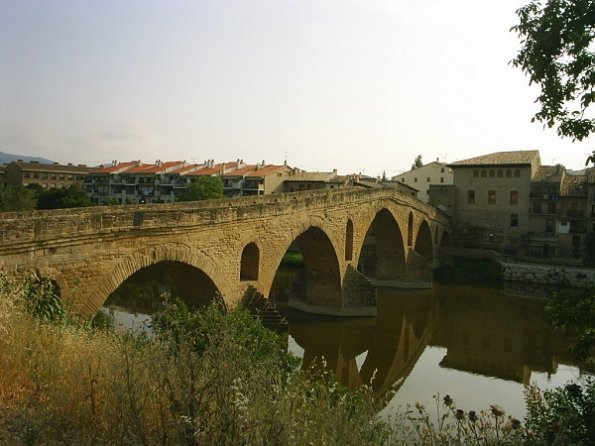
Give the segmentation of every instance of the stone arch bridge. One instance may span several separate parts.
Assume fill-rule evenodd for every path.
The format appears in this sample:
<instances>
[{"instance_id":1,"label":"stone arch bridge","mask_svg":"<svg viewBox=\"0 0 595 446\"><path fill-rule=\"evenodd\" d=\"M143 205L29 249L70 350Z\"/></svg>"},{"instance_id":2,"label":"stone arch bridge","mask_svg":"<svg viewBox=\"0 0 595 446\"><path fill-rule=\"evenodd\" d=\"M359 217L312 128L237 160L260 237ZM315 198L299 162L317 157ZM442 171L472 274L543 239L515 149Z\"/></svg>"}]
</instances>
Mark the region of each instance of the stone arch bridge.
<instances>
[{"instance_id":1,"label":"stone arch bridge","mask_svg":"<svg viewBox=\"0 0 595 446\"><path fill-rule=\"evenodd\" d=\"M448 240L449 218L423 202L390 189L362 189L355 188L333 191L312 191L275 195L155 205L134 205L0 214L0 268L8 270L35 271L41 276L53 278L59 287L61 296L71 310L84 316L92 316L113 291L135 272L160 262L179 262L200 270L228 305L238 303L250 285L268 298L277 271L286 252L291 246L299 246L304 258L305 295L292 304L306 311L338 315L375 314L375 285L426 286L431 283L431 272L437 261L438 247ZM359 262L362 252L372 251L365 265Z\"/></svg>"}]
</instances>

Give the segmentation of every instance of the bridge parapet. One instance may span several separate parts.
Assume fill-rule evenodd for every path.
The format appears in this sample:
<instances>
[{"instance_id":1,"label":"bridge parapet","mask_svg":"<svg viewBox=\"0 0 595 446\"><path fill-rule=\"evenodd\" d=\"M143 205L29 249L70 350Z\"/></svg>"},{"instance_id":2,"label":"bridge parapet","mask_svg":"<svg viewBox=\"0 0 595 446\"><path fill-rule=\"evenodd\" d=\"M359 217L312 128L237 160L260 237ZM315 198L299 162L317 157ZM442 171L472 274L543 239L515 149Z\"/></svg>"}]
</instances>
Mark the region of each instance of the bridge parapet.
<instances>
[{"instance_id":1,"label":"bridge parapet","mask_svg":"<svg viewBox=\"0 0 595 446\"><path fill-rule=\"evenodd\" d=\"M284 215L298 212L304 209L325 209L351 202L358 202L388 198L420 211L427 215L429 219L437 219L448 225L448 217L437 213L436 209L419 200L391 189L372 189L350 188L333 191L306 191L264 196L256 196L164 204L105 206L41 211L0 213L0 253L12 251L15 246L28 247L32 244L47 242L54 243L68 238L79 239L89 235L114 232L180 228L244 220L251 220L276 215Z\"/></svg>"}]
</instances>

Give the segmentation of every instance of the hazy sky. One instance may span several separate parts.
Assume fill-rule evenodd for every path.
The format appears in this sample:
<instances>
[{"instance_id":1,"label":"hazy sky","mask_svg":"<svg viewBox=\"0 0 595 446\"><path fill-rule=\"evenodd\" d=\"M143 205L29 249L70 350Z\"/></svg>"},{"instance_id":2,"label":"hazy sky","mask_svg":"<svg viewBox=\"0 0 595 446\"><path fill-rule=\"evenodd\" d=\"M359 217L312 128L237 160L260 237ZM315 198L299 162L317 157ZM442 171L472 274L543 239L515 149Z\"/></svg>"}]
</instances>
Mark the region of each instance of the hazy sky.
<instances>
[{"instance_id":1,"label":"hazy sky","mask_svg":"<svg viewBox=\"0 0 595 446\"><path fill-rule=\"evenodd\" d=\"M495 151L540 149L543 164L562 163L570 168L581 169L588 154L595 148L594 139L581 143L559 138L554 130L529 121L538 108L534 101L537 91L520 71L507 65L519 48L518 37L508 30L518 21L514 11L529 0L295 0L112 1L0 0L0 151L45 157L60 162L95 164L114 160L182 160L201 162L207 159L282 162L305 169L379 175L384 171L391 176L408 169L416 155L421 154L425 163L439 158L450 162Z\"/></svg>"}]
</instances>

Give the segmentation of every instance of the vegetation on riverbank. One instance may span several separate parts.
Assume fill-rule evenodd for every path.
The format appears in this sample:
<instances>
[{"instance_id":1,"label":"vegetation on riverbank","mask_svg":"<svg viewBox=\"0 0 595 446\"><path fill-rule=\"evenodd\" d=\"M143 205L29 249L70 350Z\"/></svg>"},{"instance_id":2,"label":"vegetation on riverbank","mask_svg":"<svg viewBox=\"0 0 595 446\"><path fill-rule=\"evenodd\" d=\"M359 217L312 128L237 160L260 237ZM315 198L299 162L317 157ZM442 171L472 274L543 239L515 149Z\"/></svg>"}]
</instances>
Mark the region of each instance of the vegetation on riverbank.
<instances>
[{"instance_id":1,"label":"vegetation on riverbank","mask_svg":"<svg viewBox=\"0 0 595 446\"><path fill-rule=\"evenodd\" d=\"M379 419L377 402L368 387L352 393L338 385L331 375L320 372L299 370L293 357L285 351L283 341L241 310L224 311L213 305L201 312L190 312L181 304L170 305L155 321L155 337L133 336L70 321L63 311L57 308L51 282L40 280L22 282L0 274L0 444L38 444L191 445L206 444L229 445L247 444L274 445L404 445L523 444L527 445L558 444L589 444L593 434L589 429L595 405L595 387L592 382L584 387L571 386L543 395L535 389L528 389L529 418L524 423L511 419L495 406L484 412L465 412L458 410L449 396L437 402L443 413L436 418L421 406L401 411L390 424Z\"/></svg>"},{"instance_id":2,"label":"vegetation on riverbank","mask_svg":"<svg viewBox=\"0 0 595 446\"><path fill-rule=\"evenodd\" d=\"M453 257L446 263L438 268L434 272L434 277L438 282L445 283L478 283L495 285L501 283L503 278L501 265L497 261L488 259L474 259L459 257Z\"/></svg>"}]
</instances>

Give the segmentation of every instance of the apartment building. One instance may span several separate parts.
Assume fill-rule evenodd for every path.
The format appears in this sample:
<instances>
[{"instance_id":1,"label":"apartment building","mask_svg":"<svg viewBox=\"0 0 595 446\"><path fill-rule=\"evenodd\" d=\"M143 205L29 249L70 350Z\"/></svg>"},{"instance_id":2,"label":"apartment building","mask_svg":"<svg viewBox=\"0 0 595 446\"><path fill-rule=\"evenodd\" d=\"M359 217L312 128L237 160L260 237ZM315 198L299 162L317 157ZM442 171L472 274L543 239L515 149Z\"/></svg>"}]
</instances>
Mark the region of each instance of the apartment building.
<instances>
[{"instance_id":1,"label":"apartment building","mask_svg":"<svg viewBox=\"0 0 595 446\"><path fill-rule=\"evenodd\" d=\"M529 214L531 182L534 174L541 165L538 150L520 151L498 152L448 164L453 171L453 182L455 187L453 209L453 218L459 242L463 244L470 244L498 250L511 254L517 254L523 238L529 231Z\"/></svg>"},{"instance_id":2,"label":"apartment building","mask_svg":"<svg viewBox=\"0 0 595 446\"><path fill-rule=\"evenodd\" d=\"M417 198L425 202L429 202L430 186L435 185L453 185L453 171L448 165L437 160L422 166L392 177L392 181L397 181L409 185L418 191Z\"/></svg>"},{"instance_id":3,"label":"apartment building","mask_svg":"<svg viewBox=\"0 0 595 446\"><path fill-rule=\"evenodd\" d=\"M212 159L200 164L189 164L184 161L175 161L163 162L159 160L152 164L143 163L139 160L120 163L113 161L111 165L93 169L85 180L86 191L96 204L127 203L162 203L175 202L183 195L187 188L201 176L218 176L222 178L224 195L230 197L270 194L282 192L283 182L292 169L284 165L267 165L263 162L247 166L240 158L233 162L215 163Z\"/></svg>"},{"instance_id":4,"label":"apartment building","mask_svg":"<svg viewBox=\"0 0 595 446\"><path fill-rule=\"evenodd\" d=\"M91 169L83 165L74 165L72 164L62 165L58 163L49 164L45 164L34 161L25 162L18 159L4 166L4 180L7 185L19 185L26 186L30 184L39 184L43 189L57 188L61 188L76 184L82 185L84 180Z\"/></svg>"}]
</instances>

